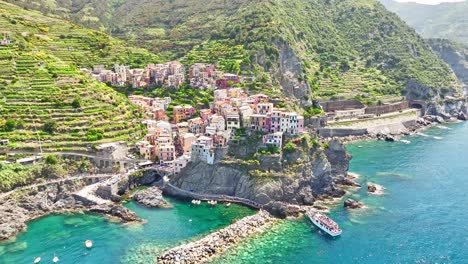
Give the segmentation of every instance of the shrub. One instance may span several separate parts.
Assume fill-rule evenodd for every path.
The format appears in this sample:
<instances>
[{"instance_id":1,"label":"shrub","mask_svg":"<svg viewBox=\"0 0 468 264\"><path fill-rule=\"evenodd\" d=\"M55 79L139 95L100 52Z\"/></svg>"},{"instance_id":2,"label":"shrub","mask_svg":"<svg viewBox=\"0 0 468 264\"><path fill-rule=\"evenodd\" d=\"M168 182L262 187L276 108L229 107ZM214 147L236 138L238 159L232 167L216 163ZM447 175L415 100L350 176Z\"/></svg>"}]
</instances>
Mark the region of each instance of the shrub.
<instances>
[{"instance_id":1,"label":"shrub","mask_svg":"<svg viewBox=\"0 0 468 264\"><path fill-rule=\"evenodd\" d=\"M92 128L93 129L89 129L86 134L86 140L89 141L95 141L100 140L104 138L104 131L100 129L96 129Z\"/></svg>"},{"instance_id":2,"label":"shrub","mask_svg":"<svg viewBox=\"0 0 468 264\"><path fill-rule=\"evenodd\" d=\"M42 128L43 131L49 134L53 134L55 132L57 128L57 124L55 120L49 120L45 122Z\"/></svg>"},{"instance_id":3,"label":"shrub","mask_svg":"<svg viewBox=\"0 0 468 264\"><path fill-rule=\"evenodd\" d=\"M10 132L14 131L14 130L16 127L16 122L12 119L7 119L3 127L3 130L6 132Z\"/></svg>"},{"instance_id":4,"label":"shrub","mask_svg":"<svg viewBox=\"0 0 468 264\"><path fill-rule=\"evenodd\" d=\"M288 153L292 152L296 150L296 145L291 142L289 142L284 146L283 150Z\"/></svg>"},{"instance_id":5,"label":"shrub","mask_svg":"<svg viewBox=\"0 0 468 264\"><path fill-rule=\"evenodd\" d=\"M78 109L76 108L81 108L81 99L79 97L75 97L72 102L72 104L71 104L73 108Z\"/></svg>"},{"instance_id":6,"label":"shrub","mask_svg":"<svg viewBox=\"0 0 468 264\"><path fill-rule=\"evenodd\" d=\"M58 162L58 157L55 155L48 155L44 158L46 159L44 160L46 164L52 165L56 165Z\"/></svg>"}]
</instances>

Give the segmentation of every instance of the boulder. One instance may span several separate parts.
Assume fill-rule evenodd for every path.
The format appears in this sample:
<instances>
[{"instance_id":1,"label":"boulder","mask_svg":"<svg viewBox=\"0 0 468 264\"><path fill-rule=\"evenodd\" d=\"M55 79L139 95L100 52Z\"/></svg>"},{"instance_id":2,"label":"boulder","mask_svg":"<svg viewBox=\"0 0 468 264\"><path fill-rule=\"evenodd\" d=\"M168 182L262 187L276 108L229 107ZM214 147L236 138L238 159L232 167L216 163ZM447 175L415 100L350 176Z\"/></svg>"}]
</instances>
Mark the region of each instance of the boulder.
<instances>
[{"instance_id":1,"label":"boulder","mask_svg":"<svg viewBox=\"0 0 468 264\"><path fill-rule=\"evenodd\" d=\"M344 203L344 207L346 208L353 209L357 209L365 207L363 206L365 205L361 202L359 202L355 200L351 199L347 199Z\"/></svg>"},{"instance_id":2,"label":"boulder","mask_svg":"<svg viewBox=\"0 0 468 264\"><path fill-rule=\"evenodd\" d=\"M396 137L395 137L391 135L386 135L385 137L385 141L389 142L393 142L397 141Z\"/></svg>"},{"instance_id":3,"label":"boulder","mask_svg":"<svg viewBox=\"0 0 468 264\"><path fill-rule=\"evenodd\" d=\"M465 112L460 112L457 117L458 120L467 121L468 119L467 114L463 113Z\"/></svg>"},{"instance_id":4,"label":"boulder","mask_svg":"<svg viewBox=\"0 0 468 264\"><path fill-rule=\"evenodd\" d=\"M375 193L377 191L377 187L374 185L368 184L368 192L371 193Z\"/></svg>"},{"instance_id":5,"label":"boulder","mask_svg":"<svg viewBox=\"0 0 468 264\"><path fill-rule=\"evenodd\" d=\"M153 187L143 190L137 192L132 196L133 200L145 206L155 208L172 208L172 205L167 202L163 197L162 195L162 191L157 187Z\"/></svg>"}]
</instances>

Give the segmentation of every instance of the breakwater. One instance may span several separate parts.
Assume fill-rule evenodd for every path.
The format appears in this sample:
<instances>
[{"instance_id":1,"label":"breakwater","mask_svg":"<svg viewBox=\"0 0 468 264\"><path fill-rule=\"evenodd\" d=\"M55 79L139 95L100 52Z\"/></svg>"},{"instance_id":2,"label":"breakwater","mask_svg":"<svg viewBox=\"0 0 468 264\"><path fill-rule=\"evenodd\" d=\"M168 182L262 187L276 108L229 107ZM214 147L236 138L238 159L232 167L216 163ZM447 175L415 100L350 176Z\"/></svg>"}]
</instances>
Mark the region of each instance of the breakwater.
<instances>
[{"instance_id":1,"label":"breakwater","mask_svg":"<svg viewBox=\"0 0 468 264\"><path fill-rule=\"evenodd\" d=\"M244 239L248 238L265 230L266 228L271 227L276 220L268 212L261 210L255 215L246 217L223 229L215 232L197 241L193 242L177 247L166 252L157 258L157 263L177 264L190 264L206 262L215 256L221 254Z\"/></svg>"}]
</instances>

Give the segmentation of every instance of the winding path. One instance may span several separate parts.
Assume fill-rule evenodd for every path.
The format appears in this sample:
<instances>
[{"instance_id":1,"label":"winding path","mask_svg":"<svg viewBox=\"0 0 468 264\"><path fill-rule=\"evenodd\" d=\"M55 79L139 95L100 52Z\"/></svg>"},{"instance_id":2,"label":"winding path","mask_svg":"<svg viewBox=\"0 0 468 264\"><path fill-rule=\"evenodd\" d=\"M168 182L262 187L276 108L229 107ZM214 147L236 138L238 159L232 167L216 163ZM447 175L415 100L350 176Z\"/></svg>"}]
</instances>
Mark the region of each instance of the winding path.
<instances>
[{"instance_id":1,"label":"winding path","mask_svg":"<svg viewBox=\"0 0 468 264\"><path fill-rule=\"evenodd\" d=\"M53 180L51 180L39 183L24 186L16 188L10 191L4 193L0 193L0 199L4 199L3 198L8 196L17 191L19 191L37 187L44 186L56 183L61 183L61 182L78 180L85 179L108 179L112 177L114 175L108 174L99 174L95 175L84 175L65 178Z\"/></svg>"}]
</instances>

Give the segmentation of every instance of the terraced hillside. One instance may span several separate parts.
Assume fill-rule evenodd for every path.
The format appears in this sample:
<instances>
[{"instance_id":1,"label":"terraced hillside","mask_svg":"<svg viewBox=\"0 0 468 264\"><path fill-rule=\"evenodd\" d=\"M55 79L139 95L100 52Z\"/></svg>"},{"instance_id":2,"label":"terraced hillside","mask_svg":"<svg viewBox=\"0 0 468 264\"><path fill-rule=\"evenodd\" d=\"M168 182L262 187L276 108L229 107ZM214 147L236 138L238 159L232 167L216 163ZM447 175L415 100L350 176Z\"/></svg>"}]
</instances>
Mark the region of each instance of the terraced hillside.
<instances>
[{"instance_id":1,"label":"terraced hillside","mask_svg":"<svg viewBox=\"0 0 468 264\"><path fill-rule=\"evenodd\" d=\"M256 75L261 82L251 87L272 94L281 94L307 105L315 98L356 98L368 104L375 104L384 99L400 100L402 95L410 94L422 99L431 99L459 93L460 89L450 68L434 54L428 44L413 30L376 0L212 0L208 1L190 0L106 0L72 1L14 0L19 4L72 19L87 26L90 20L94 20L96 26L135 45L149 49L168 59L181 58L186 61L221 62L222 66L230 71Z\"/></svg>"},{"instance_id":2,"label":"terraced hillside","mask_svg":"<svg viewBox=\"0 0 468 264\"><path fill-rule=\"evenodd\" d=\"M40 141L44 149L53 150L84 151L96 144L105 142L135 139L143 132L135 120L140 113L127 99L102 83L96 81L80 71L78 67L102 63L110 65L131 58L147 59L148 53L139 49L126 48L118 41L104 35L67 22L42 16L38 13L23 10L12 5L0 1L0 39L6 34L13 43L0 46L0 139L10 139L10 144L1 148L30 149L38 149ZM100 45L105 41L108 45L100 49L90 46L94 39L98 40L93 45ZM100 56L102 52L120 52L121 55Z\"/></svg>"},{"instance_id":3,"label":"terraced hillside","mask_svg":"<svg viewBox=\"0 0 468 264\"><path fill-rule=\"evenodd\" d=\"M124 63L134 67L141 66L160 61L159 57L151 53L144 49L127 46L123 41L115 39L104 33L86 28L63 20L45 16L38 12L26 10L18 6L2 1L0 1L0 39L2 39L4 34L8 34L22 49L31 51L36 50L60 58L63 62L73 64L79 67L85 67L89 68L96 64L103 64L109 67L116 63Z\"/></svg>"}]
</instances>

